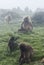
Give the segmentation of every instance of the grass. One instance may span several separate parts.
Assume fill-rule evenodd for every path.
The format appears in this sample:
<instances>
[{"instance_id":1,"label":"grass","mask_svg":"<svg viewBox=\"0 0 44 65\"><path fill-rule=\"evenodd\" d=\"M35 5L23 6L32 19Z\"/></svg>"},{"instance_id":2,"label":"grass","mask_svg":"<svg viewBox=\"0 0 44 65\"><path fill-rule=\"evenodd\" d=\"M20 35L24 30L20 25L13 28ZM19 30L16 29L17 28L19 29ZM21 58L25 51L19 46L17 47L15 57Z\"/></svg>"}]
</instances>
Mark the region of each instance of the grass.
<instances>
[{"instance_id":1,"label":"grass","mask_svg":"<svg viewBox=\"0 0 44 65\"><path fill-rule=\"evenodd\" d=\"M8 41L11 35L18 36L19 36L19 39L16 41L20 43L22 42L26 42L24 43L31 45L33 47L34 51L34 58L33 59L34 61L29 64L32 65L42 65L44 64L40 63L41 58L44 57L44 27L39 27L33 28L33 32L31 33L24 34L22 33L18 33L17 31L19 27L20 29L19 23L17 24L12 24L14 25L6 24L0 25L0 65L19 65L19 62L18 62L20 55L20 51L18 50L14 51L11 55L7 50ZM23 64L26 65L30 65L28 64Z\"/></svg>"}]
</instances>

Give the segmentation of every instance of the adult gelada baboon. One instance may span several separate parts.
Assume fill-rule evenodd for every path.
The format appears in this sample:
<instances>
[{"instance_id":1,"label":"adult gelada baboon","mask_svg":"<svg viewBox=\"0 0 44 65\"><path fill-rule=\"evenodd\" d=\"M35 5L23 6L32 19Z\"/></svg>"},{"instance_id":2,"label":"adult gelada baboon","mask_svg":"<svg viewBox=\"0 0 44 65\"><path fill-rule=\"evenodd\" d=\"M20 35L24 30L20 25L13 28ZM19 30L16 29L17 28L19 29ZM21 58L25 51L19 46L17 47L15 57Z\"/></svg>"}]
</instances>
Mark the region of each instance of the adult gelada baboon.
<instances>
[{"instance_id":1,"label":"adult gelada baboon","mask_svg":"<svg viewBox=\"0 0 44 65\"><path fill-rule=\"evenodd\" d=\"M32 25L31 18L27 17L25 17L23 23L21 25L21 29L24 30L28 31L32 31L33 27Z\"/></svg>"},{"instance_id":2,"label":"adult gelada baboon","mask_svg":"<svg viewBox=\"0 0 44 65\"><path fill-rule=\"evenodd\" d=\"M33 48L29 45L24 44L20 44L20 47L21 55L19 59L19 61L20 65L22 65L24 63L28 63L32 60L33 52Z\"/></svg>"}]
</instances>

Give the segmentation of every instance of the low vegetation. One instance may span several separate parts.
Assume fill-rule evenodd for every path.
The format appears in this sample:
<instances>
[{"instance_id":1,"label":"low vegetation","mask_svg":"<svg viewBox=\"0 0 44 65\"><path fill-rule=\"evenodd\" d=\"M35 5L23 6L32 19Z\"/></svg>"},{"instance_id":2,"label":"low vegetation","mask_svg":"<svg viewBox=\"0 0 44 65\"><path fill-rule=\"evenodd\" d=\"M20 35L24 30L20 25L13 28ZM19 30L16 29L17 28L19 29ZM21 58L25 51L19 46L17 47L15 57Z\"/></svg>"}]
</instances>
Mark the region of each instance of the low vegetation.
<instances>
[{"instance_id":1,"label":"low vegetation","mask_svg":"<svg viewBox=\"0 0 44 65\"><path fill-rule=\"evenodd\" d=\"M8 41L11 35L18 36L19 36L19 39L17 41L18 43L25 42L27 44L31 45L33 47L34 51L33 63L32 61L31 63L30 61L30 65L43 65L44 64L40 63L41 60L44 56L44 27L37 27L35 28L34 26L32 34L31 31L29 34L29 32L24 34L22 33L18 33L17 31L20 26L18 25L20 24L16 25L18 24L13 24L13 26L12 26L8 24L9 25L4 24L2 25L4 26L0 25L0 65L19 65L19 61L20 51L19 49L15 50L11 55L8 48ZM29 65L29 64L23 64L25 65Z\"/></svg>"}]
</instances>

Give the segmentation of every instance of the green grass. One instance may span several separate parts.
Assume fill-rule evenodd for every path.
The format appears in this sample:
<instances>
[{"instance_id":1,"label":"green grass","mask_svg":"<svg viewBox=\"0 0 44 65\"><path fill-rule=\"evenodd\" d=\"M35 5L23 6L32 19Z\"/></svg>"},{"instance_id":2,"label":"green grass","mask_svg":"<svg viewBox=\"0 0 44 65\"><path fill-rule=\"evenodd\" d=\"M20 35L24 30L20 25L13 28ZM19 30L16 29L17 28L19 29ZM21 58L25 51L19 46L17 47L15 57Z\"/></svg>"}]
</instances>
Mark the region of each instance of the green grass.
<instances>
[{"instance_id":1,"label":"green grass","mask_svg":"<svg viewBox=\"0 0 44 65\"><path fill-rule=\"evenodd\" d=\"M28 33L24 34L22 33L18 33L17 31L20 27L19 23L17 24L10 25L9 23L9 25L7 24L0 25L0 65L19 65L19 62L18 62L20 55L20 51L18 50L14 51L11 55L7 50L8 41L11 35L18 36L19 36L19 39L16 41L20 43L22 42L25 42L33 47L34 51L34 55L33 59L34 61L29 64L32 65L42 65L44 64L40 63L41 58L44 57L44 27L40 27L34 28L32 33ZM30 65L28 64L23 64L26 65Z\"/></svg>"}]
</instances>

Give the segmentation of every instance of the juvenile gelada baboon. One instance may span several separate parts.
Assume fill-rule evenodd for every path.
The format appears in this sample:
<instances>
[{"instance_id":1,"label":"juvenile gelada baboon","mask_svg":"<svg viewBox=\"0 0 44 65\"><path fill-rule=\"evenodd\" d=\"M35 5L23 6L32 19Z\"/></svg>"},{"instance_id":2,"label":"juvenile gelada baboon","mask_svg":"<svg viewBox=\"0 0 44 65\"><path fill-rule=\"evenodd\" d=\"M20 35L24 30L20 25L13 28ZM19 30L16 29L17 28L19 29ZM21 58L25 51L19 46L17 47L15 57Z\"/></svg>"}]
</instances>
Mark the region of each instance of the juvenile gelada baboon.
<instances>
[{"instance_id":1,"label":"juvenile gelada baboon","mask_svg":"<svg viewBox=\"0 0 44 65\"><path fill-rule=\"evenodd\" d=\"M29 45L24 44L20 44L20 47L21 55L19 59L19 61L20 65L22 65L24 63L28 63L32 60L33 52L33 48Z\"/></svg>"},{"instance_id":2,"label":"juvenile gelada baboon","mask_svg":"<svg viewBox=\"0 0 44 65\"><path fill-rule=\"evenodd\" d=\"M10 50L10 52L14 51L14 37L11 37L9 41L8 46Z\"/></svg>"},{"instance_id":3,"label":"juvenile gelada baboon","mask_svg":"<svg viewBox=\"0 0 44 65\"><path fill-rule=\"evenodd\" d=\"M12 36L9 41L8 46L10 50L10 52L13 52L18 45L15 41L19 38L18 37L14 38L14 36Z\"/></svg>"}]
</instances>

